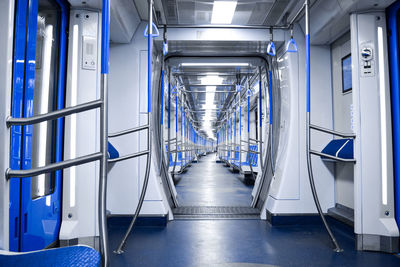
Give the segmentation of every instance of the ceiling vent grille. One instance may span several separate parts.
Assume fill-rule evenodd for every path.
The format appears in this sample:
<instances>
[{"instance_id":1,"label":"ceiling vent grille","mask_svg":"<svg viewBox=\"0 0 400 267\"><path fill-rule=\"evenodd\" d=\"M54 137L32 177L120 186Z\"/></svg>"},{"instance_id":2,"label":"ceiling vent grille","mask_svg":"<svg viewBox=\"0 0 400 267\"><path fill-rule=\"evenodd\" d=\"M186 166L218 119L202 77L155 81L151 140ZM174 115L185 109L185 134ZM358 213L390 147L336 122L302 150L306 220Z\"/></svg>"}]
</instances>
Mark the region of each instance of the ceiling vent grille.
<instances>
[{"instance_id":1,"label":"ceiling vent grille","mask_svg":"<svg viewBox=\"0 0 400 267\"><path fill-rule=\"evenodd\" d=\"M288 0L277 0L274 4L267 17L264 23L264 25L276 25L279 19L286 8L290 1Z\"/></svg>"}]
</instances>

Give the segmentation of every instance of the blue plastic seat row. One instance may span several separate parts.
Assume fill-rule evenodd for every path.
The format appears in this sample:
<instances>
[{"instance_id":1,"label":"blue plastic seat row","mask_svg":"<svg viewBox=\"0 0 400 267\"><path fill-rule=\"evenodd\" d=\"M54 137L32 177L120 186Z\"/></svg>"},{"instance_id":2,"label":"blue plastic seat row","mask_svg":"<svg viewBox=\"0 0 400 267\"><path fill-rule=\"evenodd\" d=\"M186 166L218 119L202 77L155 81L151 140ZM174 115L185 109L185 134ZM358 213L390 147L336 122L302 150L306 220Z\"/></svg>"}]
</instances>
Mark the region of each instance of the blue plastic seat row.
<instances>
[{"instance_id":1,"label":"blue plastic seat row","mask_svg":"<svg viewBox=\"0 0 400 267\"><path fill-rule=\"evenodd\" d=\"M183 158L182 157L182 152L178 152L177 158L177 162L176 162L175 166L181 166L186 167L194 158L192 156L188 156L187 159ZM175 153L171 153L170 155L169 162L169 167L174 166L174 163L175 155L172 155ZM168 153L168 145L166 145L166 150ZM180 149L179 146L178 149Z\"/></svg>"},{"instance_id":2,"label":"blue plastic seat row","mask_svg":"<svg viewBox=\"0 0 400 267\"><path fill-rule=\"evenodd\" d=\"M245 162L242 162L242 165L245 166L250 166L250 164L251 162L251 166L253 167L256 167L258 163L258 153L252 152L247 152L246 155ZM256 145L250 145L249 147L250 151L258 151L258 146ZM249 162L249 154L250 156L250 163Z\"/></svg>"},{"instance_id":3,"label":"blue plastic seat row","mask_svg":"<svg viewBox=\"0 0 400 267\"><path fill-rule=\"evenodd\" d=\"M330 141L327 145L322 151L322 153L323 153L333 156L345 159L353 159L354 157L354 140L350 138L346 138L344 139L334 139ZM322 156L320 157L324 160L332 160L330 159Z\"/></svg>"},{"instance_id":4,"label":"blue plastic seat row","mask_svg":"<svg viewBox=\"0 0 400 267\"><path fill-rule=\"evenodd\" d=\"M235 149L234 157L234 161L232 163L235 167L239 167L240 163L240 158L239 147L238 145Z\"/></svg>"}]
</instances>

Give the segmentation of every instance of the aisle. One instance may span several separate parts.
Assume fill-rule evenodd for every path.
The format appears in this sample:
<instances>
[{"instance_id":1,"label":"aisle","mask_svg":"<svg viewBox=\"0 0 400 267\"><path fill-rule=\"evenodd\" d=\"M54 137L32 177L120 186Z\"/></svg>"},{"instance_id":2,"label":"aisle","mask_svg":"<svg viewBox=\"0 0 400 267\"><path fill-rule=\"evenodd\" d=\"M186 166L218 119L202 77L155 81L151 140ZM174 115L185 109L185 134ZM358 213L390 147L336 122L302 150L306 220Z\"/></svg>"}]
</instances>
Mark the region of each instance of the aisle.
<instances>
[{"instance_id":1,"label":"aisle","mask_svg":"<svg viewBox=\"0 0 400 267\"><path fill-rule=\"evenodd\" d=\"M251 192L254 185L246 185L243 181L242 176L238 173L234 173L222 163L216 163L216 158L214 153L202 157L198 163L193 163L192 166L188 168L187 172L176 177L179 181L176 186L180 206L251 206Z\"/></svg>"},{"instance_id":2,"label":"aisle","mask_svg":"<svg viewBox=\"0 0 400 267\"><path fill-rule=\"evenodd\" d=\"M178 220L169 222L166 227L136 227L128 241L123 255L117 255L111 252L111 266L116 267L122 266L170 267L210 267L265 267L278 266L282 267L327 266L340 266L347 267L360 266L364 267L389 266L400 266L400 258L390 254L358 251L355 250L353 229L332 219L328 218L333 231L345 251L341 253L335 253L322 223L307 225L293 225L273 227L266 221L258 220ZM111 250L116 248L127 226L109 222L109 229Z\"/></svg>"}]
</instances>

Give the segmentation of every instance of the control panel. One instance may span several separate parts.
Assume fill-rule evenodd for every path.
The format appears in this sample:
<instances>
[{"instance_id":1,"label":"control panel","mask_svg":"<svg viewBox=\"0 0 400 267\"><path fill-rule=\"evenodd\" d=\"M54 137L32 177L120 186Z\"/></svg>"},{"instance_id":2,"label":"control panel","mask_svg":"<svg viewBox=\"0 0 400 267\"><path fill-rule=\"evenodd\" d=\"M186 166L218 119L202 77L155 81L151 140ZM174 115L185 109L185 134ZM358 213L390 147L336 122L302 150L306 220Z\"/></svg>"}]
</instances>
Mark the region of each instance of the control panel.
<instances>
[{"instance_id":1,"label":"control panel","mask_svg":"<svg viewBox=\"0 0 400 267\"><path fill-rule=\"evenodd\" d=\"M360 53L361 63L360 61L361 72L361 76L364 77L370 77L375 75L375 61L373 55L373 49L372 44L366 44L361 47Z\"/></svg>"},{"instance_id":2,"label":"control panel","mask_svg":"<svg viewBox=\"0 0 400 267\"><path fill-rule=\"evenodd\" d=\"M85 69L92 70L96 70L97 55L96 51L97 47L97 43L96 38L89 36L83 36L82 49L82 68Z\"/></svg>"}]
</instances>

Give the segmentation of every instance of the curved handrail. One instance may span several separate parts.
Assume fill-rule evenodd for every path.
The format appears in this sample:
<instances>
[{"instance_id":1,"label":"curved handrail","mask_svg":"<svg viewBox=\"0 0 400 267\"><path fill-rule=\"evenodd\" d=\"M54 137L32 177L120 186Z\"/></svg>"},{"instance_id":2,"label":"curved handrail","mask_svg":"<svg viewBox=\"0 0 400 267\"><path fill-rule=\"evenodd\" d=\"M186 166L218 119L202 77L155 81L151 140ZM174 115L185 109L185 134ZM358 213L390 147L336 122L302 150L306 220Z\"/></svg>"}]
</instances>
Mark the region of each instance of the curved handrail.
<instances>
[{"instance_id":1,"label":"curved handrail","mask_svg":"<svg viewBox=\"0 0 400 267\"><path fill-rule=\"evenodd\" d=\"M276 49L275 45L273 41L271 41L268 43L267 50L267 54L271 56L276 56Z\"/></svg>"}]
</instances>

